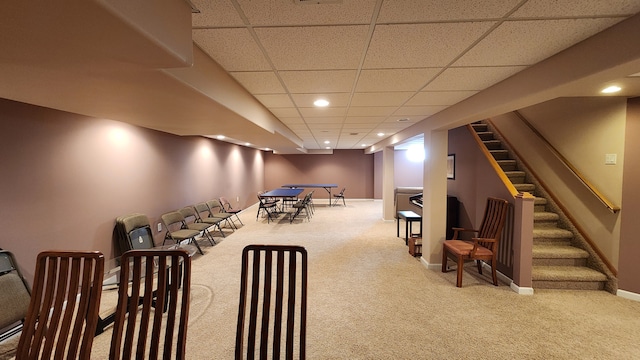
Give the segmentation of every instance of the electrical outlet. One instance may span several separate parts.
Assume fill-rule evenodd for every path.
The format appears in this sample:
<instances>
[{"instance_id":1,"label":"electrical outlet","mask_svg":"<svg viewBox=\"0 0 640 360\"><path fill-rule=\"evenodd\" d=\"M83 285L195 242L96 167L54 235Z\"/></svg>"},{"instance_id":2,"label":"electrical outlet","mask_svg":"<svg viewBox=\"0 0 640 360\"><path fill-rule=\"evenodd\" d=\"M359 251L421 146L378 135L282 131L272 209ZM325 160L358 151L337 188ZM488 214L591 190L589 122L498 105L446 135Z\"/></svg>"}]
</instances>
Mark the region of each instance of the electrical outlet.
<instances>
[{"instance_id":1,"label":"electrical outlet","mask_svg":"<svg viewBox=\"0 0 640 360\"><path fill-rule=\"evenodd\" d=\"M236 202L238 202L239 204L240 198L238 195L236 198Z\"/></svg>"},{"instance_id":2,"label":"electrical outlet","mask_svg":"<svg viewBox=\"0 0 640 360\"><path fill-rule=\"evenodd\" d=\"M162 231L162 225L163 224L159 223L157 225L157 231L160 232Z\"/></svg>"}]
</instances>

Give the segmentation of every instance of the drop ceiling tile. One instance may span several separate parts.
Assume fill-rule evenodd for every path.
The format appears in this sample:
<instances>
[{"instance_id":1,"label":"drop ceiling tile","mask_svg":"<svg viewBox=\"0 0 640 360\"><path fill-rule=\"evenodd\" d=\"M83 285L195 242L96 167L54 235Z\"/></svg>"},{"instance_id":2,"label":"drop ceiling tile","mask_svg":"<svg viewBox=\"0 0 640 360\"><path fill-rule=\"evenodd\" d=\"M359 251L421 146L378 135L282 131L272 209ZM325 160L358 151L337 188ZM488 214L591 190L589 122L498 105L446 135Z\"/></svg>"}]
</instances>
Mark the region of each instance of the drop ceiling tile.
<instances>
[{"instance_id":1,"label":"drop ceiling tile","mask_svg":"<svg viewBox=\"0 0 640 360\"><path fill-rule=\"evenodd\" d=\"M290 125L297 125L304 124L304 122L302 118L300 117L280 117L279 120L280 120L285 124L289 126Z\"/></svg>"},{"instance_id":2,"label":"drop ceiling tile","mask_svg":"<svg viewBox=\"0 0 640 360\"><path fill-rule=\"evenodd\" d=\"M384 121L386 117L387 116L373 116L375 117L367 116L348 116L345 120L345 126L347 126L347 124L378 124Z\"/></svg>"},{"instance_id":3,"label":"drop ceiling tile","mask_svg":"<svg viewBox=\"0 0 640 360\"><path fill-rule=\"evenodd\" d=\"M271 66L267 61L262 52L247 29L243 28L235 28L231 29L194 29L192 32L193 39L196 44L213 59L228 71L254 71L271 70Z\"/></svg>"},{"instance_id":4,"label":"drop ceiling tile","mask_svg":"<svg viewBox=\"0 0 640 360\"><path fill-rule=\"evenodd\" d=\"M320 99L324 99L330 102L329 107L344 107L348 106L349 97L350 93L321 93L317 94L291 94L297 107L314 107L313 101Z\"/></svg>"},{"instance_id":5,"label":"drop ceiling tile","mask_svg":"<svg viewBox=\"0 0 640 360\"><path fill-rule=\"evenodd\" d=\"M303 134L310 131L308 127L305 123L300 123L302 124L295 123L297 124L293 124L287 125L289 129L297 133L298 135Z\"/></svg>"},{"instance_id":6,"label":"drop ceiling tile","mask_svg":"<svg viewBox=\"0 0 640 360\"><path fill-rule=\"evenodd\" d=\"M619 19L604 18L606 19L574 19L554 20L508 21L502 24L456 62L454 66L495 66L532 65L566 48L595 34L616 23Z\"/></svg>"},{"instance_id":7,"label":"drop ceiling tile","mask_svg":"<svg viewBox=\"0 0 640 360\"><path fill-rule=\"evenodd\" d=\"M192 13L192 24L194 27L215 26L243 26L244 23L232 4L230 0L189 0L201 13Z\"/></svg>"},{"instance_id":8,"label":"drop ceiling tile","mask_svg":"<svg viewBox=\"0 0 640 360\"><path fill-rule=\"evenodd\" d=\"M436 75L440 69L434 68L428 68L424 69L395 69L373 70L362 70L356 88L356 92L371 92L394 91L417 91Z\"/></svg>"},{"instance_id":9,"label":"drop ceiling tile","mask_svg":"<svg viewBox=\"0 0 640 360\"><path fill-rule=\"evenodd\" d=\"M462 52L470 46L490 29L494 22L486 22L452 23L422 24L384 25L376 25L363 68L403 68L442 67L448 65Z\"/></svg>"},{"instance_id":10,"label":"drop ceiling tile","mask_svg":"<svg viewBox=\"0 0 640 360\"><path fill-rule=\"evenodd\" d=\"M344 117L305 117L304 121L308 124L342 124L344 120Z\"/></svg>"},{"instance_id":11,"label":"drop ceiling tile","mask_svg":"<svg viewBox=\"0 0 640 360\"><path fill-rule=\"evenodd\" d=\"M286 93L285 89L282 86L275 73L271 72L231 72L230 74L252 94L281 94Z\"/></svg>"},{"instance_id":12,"label":"drop ceiling tile","mask_svg":"<svg viewBox=\"0 0 640 360\"><path fill-rule=\"evenodd\" d=\"M403 106L395 111L393 114L395 116L420 116L425 117L430 116L448 107L449 106Z\"/></svg>"},{"instance_id":13,"label":"drop ceiling tile","mask_svg":"<svg viewBox=\"0 0 640 360\"><path fill-rule=\"evenodd\" d=\"M399 106L403 104L408 98L414 94L414 92L377 92L375 93L355 93L351 101L351 106Z\"/></svg>"},{"instance_id":14,"label":"drop ceiling tile","mask_svg":"<svg viewBox=\"0 0 640 360\"><path fill-rule=\"evenodd\" d=\"M351 106L348 111L348 116L381 116L385 117L391 114L397 107L381 107L383 106L375 107L355 107Z\"/></svg>"},{"instance_id":15,"label":"drop ceiling tile","mask_svg":"<svg viewBox=\"0 0 640 360\"><path fill-rule=\"evenodd\" d=\"M354 51L354 49L363 49L367 38L368 26L359 26L354 26L291 27L255 28L256 33L272 62L277 70L352 69L356 69L362 56L361 51Z\"/></svg>"},{"instance_id":16,"label":"drop ceiling tile","mask_svg":"<svg viewBox=\"0 0 640 360\"><path fill-rule=\"evenodd\" d=\"M279 74L290 93L305 93L310 94L340 92L351 92L357 74L356 70L332 70L328 71L281 71Z\"/></svg>"},{"instance_id":17,"label":"drop ceiling tile","mask_svg":"<svg viewBox=\"0 0 640 360\"><path fill-rule=\"evenodd\" d=\"M498 18L503 16L521 2L520 0L468 0L462 1L440 0L396 0L392 1L384 1L377 22L382 23L407 22L446 21L457 21L465 19L475 19Z\"/></svg>"},{"instance_id":18,"label":"drop ceiling tile","mask_svg":"<svg viewBox=\"0 0 640 360\"><path fill-rule=\"evenodd\" d=\"M308 124L309 129L313 132L331 131L335 132L339 132L342 126L341 124Z\"/></svg>"},{"instance_id":19,"label":"drop ceiling tile","mask_svg":"<svg viewBox=\"0 0 640 360\"><path fill-rule=\"evenodd\" d=\"M301 113L303 117L307 118L308 117L343 117L346 113L347 107L333 107L321 108L315 107L313 108L299 108Z\"/></svg>"},{"instance_id":20,"label":"drop ceiling tile","mask_svg":"<svg viewBox=\"0 0 640 360\"><path fill-rule=\"evenodd\" d=\"M419 92L404 105L411 106L438 105L452 105L457 103L477 93L479 91L444 91L438 92L430 91L426 92Z\"/></svg>"},{"instance_id":21,"label":"drop ceiling tile","mask_svg":"<svg viewBox=\"0 0 640 360\"><path fill-rule=\"evenodd\" d=\"M291 107L295 107L289 96L285 94L258 94L254 97L266 107L269 108L278 108Z\"/></svg>"},{"instance_id":22,"label":"drop ceiling tile","mask_svg":"<svg viewBox=\"0 0 640 360\"><path fill-rule=\"evenodd\" d=\"M269 109L277 118L284 117L288 117L288 118L292 117L296 117L301 116L296 108L271 108Z\"/></svg>"},{"instance_id":23,"label":"drop ceiling tile","mask_svg":"<svg viewBox=\"0 0 640 360\"><path fill-rule=\"evenodd\" d=\"M478 67L450 68L446 70L426 87L423 89L427 91L458 91L462 90L471 91L480 91L526 68L523 66L510 66L508 67Z\"/></svg>"},{"instance_id":24,"label":"drop ceiling tile","mask_svg":"<svg viewBox=\"0 0 640 360\"><path fill-rule=\"evenodd\" d=\"M292 25L326 25L352 23L368 24L371 19L376 2L376 0L350 0L335 4L298 4L293 1L288 0L284 1L270 1L236 0L249 21L255 26Z\"/></svg>"},{"instance_id":25,"label":"drop ceiling tile","mask_svg":"<svg viewBox=\"0 0 640 360\"><path fill-rule=\"evenodd\" d=\"M586 16L631 15L640 12L640 3L636 0L609 0L605 1L599 0L557 0L553 1L543 0L529 0L511 16L514 17L547 17L552 18L573 16Z\"/></svg>"}]
</instances>

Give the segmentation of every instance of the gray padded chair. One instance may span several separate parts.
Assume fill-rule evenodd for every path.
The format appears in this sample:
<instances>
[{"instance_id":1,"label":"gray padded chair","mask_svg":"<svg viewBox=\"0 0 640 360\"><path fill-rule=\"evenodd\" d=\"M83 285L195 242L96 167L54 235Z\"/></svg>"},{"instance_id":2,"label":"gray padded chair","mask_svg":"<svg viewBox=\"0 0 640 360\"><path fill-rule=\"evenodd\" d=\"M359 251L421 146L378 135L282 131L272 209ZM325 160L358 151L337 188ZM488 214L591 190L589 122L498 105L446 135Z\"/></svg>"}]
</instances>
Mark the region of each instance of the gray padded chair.
<instances>
[{"instance_id":1,"label":"gray padded chair","mask_svg":"<svg viewBox=\"0 0 640 360\"><path fill-rule=\"evenodd\" d=\"M12 253L4 250L0 250L0 290L0 306L2 310L0 313L0 342L4 341L21 331L27 313L30 300L30 291L28 286L18 268L14 257Z\"/></svg>"},{"instance_id":2,"label":"gray padded chair","mask_svg":"<svg viewBox=\"0 0 640 360\"><path fill-rule=\"evenodd\" d=\"M198 221L203 223L210 224L217 228L220 233L222 237L226 237L225 233L223 232L220 223L225 220L221 217L215 217L211 216L211 212L209 208L205 202L202 202L194 205L194 209L199 219Z\"/></svg>"},{"instance_id":3,"label":"gray padded chair","mask_svg":"<svg viewBox=\"0 0 640 360\"><path fill-rule=\"evenodd\" d=\"M211 224L199 221L199 217L193 207L188 206L182 208L178 210L183 216L185 220L186 225L188 229L196 230L200 231L202 236L207 238L211 245L215 245L215 240L209 230L213 226L216 224Z\"/></svg>"},{"instance_id":4,"label":"gray padded chair","mask_svg":"<svg viewBox=\"0 0 640 360\"><path fill-rule=\"evenodd\" d=\"M207 206L209 207L211 216L216 217L222 218L227 225L234 231L237 227L234 222L232 218L233 214L224 211L224 208L218 199L213 199L206 202Z\"/></svg>"},{"instance_id":5,"label":"gray padded chair","mask_svg":"<svg viewBox=\"0 0 640 360\"><path fill-rule=\"evenodd\" d=\"M189 240L189 242L194 244L200 253L200 254L204 254L196 240L196 236L200 235L200 231L198 230L189 229L183 216L177 210L163 214L161 217L163 223L166 229L167 230L163 241L163 245L168 240L174 241L177 244L185 240Z\"/></svg>"}]
</instances>

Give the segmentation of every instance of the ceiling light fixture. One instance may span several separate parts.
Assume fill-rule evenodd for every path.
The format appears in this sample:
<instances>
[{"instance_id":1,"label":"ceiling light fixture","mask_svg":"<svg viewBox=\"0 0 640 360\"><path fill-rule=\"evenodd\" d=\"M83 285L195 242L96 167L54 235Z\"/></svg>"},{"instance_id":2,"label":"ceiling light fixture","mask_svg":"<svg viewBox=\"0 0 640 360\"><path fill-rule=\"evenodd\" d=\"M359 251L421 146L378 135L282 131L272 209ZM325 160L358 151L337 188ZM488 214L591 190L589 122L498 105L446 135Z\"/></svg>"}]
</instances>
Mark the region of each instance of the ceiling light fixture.
<instances>
[{"instance_id":1,"label":"ceiling light fixture","mask_svg":"<svg viewBox=\"0 0 640 360\"><path fill-rule=\"evenodd\" d=\"M250 146L252 144L247 142L243 145L248 146Z\"/></svg>"},{"instance_id":2,"label":"ceiling light fixture","mask_svg":"<svg viewBox=\"0 0 640 360\"><path fill-rule=\"evenodd\" d=\"M384 133L380 132L381 133L377 133L377 136L381 137L385 135Z\"/></svg>"},{"instance_id":3,"label":"ceiling light fixture","mask_svg":"<svg viewBox=\"0 0 640 360\"><path fill-rule=\"evenodd\" d=\"M607 94L619 92L621 89L621 87L613 85L614 86L609 86L600 91L602 92L601 93Z\"/></svg>"},{"instance_id":4,"label":"ceiling light fixture","mask_svg":"<svg viewBox=\"0 0 640 360\"><path fill-rule=\"evenodd\" d=\"M216 137L218 140L222 140L225 139L225 136L223 135L219 135Z\"/></svg>"},{"instance_id":5,"label":"ceiling light fixture","mask_svg":"<svg viewBox=\"0 0 640 360\"><path fill-rule=\"evenodd\" d=\"M329 105L329 101L328 101L324 99L319 99L315 101L314 102L313 104L318 107L327 107Z\"/></svg>"},{"instance_id":6,"label":"ceiling light fixture","mask_svg":"<svg viewBox=\"0 0 640 360\"><path fill-rule=\"evenodd\" d=\"M330 144L330 141L326 140L325 139L324 144Z\"/></svg>"}]
</instances>

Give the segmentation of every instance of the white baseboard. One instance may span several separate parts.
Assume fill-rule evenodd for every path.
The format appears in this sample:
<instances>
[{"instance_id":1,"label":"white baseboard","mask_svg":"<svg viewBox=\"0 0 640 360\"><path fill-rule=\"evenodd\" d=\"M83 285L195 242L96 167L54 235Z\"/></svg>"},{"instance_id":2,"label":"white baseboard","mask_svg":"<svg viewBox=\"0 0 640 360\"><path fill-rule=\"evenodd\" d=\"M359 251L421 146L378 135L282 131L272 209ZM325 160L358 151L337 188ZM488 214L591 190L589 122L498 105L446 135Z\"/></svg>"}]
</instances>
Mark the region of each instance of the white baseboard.
<instances>
[{"instance_id":1,"label":"white baseboard","mask_svg":"<svg viewBox=\"0 0 640 360\"><path fill-rule=\"evenodd\" d=\"M627 291L618 289L616 293L616 295L624 298L636 301L640 301L640 294Z\"/></svg>"},{"instance_id":2,"label":"white baseboard","mask_svg":"<svg viewBox=\"0 0 640 360\"><path fill-rule=\"evenodd\" d=\"M510 288L515 292L518 294L523 295L533 295L534 293L534 289L530 287L521 287L517 285L512 281L510 284Z\"/></svg>"},{"instance_id":3,"label":"white baseboard","mask_svg":"<svg viewBox=\"0 0 640 360\"><path fill-rule=\"evenodd\" d=\"M441 264L429 264L429 263L424 257L420 257L420 261L424 267L425 265L425 267L430 270L437 271L441 270Z\"/></svg>"}]
</instances>

